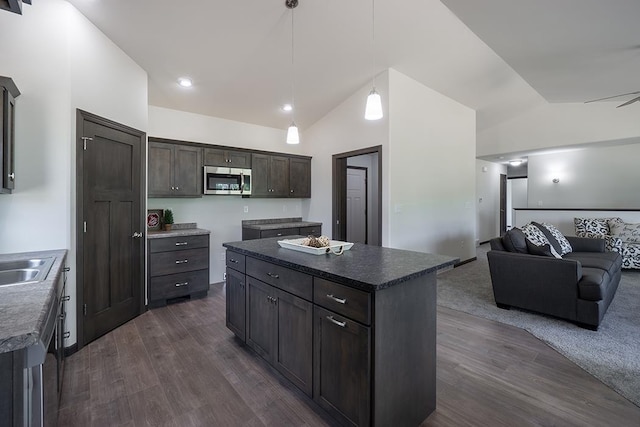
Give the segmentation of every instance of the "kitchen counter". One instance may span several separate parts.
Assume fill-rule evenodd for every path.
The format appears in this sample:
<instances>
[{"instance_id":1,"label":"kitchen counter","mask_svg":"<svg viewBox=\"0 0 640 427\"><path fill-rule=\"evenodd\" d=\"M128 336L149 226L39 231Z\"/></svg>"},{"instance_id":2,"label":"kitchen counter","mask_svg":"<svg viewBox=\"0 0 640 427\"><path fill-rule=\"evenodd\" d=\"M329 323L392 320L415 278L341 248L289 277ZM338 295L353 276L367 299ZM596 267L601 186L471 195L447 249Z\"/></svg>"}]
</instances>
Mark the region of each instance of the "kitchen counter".
<instances>
[{"instance_id":1,"label":"kitchen counter","mask_svg":"<svg viewBox=\"0 0 640 427\"><path fill-rule=\"evenodd\" d=\"M254 220L242 220L242 227L245 228L257 230L271 230L287 228L319 227L323 224L320 222L302 221L301 217L297 218L264 219Z\"/></svg>"},{"instance_id":2,"label":"kitchen counter","mask_svg":"<svg viewBox=\"0 0 640 427\"><path fill-rule=\"evenodd\" d=\"M0 262L26 260L36 258L56 257L45 280L34 283L0 287L0 353L4 353L27 348L39 342L48 316L51 310L55 309L56 285L63 271L67 250L60 250L42 251L11 254L0 254Z\"/></svg>"},{"instance_id":3,"label":"kitchen counter","mask_svg":"<svg viewBox=\"0 0 640 427\"><path fill-rule=\"evenodd\" d=\"M198 235L210 234L212 232L209 230L198 228L185 228L183 229L173 229L170 231L149 231L146 239L154 239L174 237L180 237Z\"/></svg>"},{"instance_id":4,"label":"kitchen counter","mask_svg":"<svg viewBox=\"0 0 640 427\"><path fill-rule=\"evenodd\" d=\"M447 256L373 246L355 243L352 248L341 255L328 254L322 255L313 255L279 247L277 243L281 238L261 239L226 243L222 245L233 251L329 280L367 291L375 291L387 288L437 270L453 266L460 259ZM286 236L293 239L297 236Z\"/></svg>"}]
</instances>

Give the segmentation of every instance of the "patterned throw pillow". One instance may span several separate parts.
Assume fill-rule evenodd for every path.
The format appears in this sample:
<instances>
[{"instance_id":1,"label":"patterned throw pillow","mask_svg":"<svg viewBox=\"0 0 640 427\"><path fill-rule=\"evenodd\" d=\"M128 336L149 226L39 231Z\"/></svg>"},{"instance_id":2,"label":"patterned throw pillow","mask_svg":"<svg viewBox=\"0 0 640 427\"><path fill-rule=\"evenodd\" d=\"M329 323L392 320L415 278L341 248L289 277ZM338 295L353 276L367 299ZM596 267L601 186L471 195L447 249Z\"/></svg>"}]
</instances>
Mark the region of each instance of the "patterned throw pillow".
<instances>
[{"instance_id":1,"label":"patterned throw pillow","mask_svg":"<svg viewBox=\"0 0 640 427\"><path fill-rule=\"evenodd\" d=\"M574 218L574 223L576 235L577 237L598 238L603 238L607 235L609 235L609 227L608 220L613 220L616 218Z\"/></svg>"},{"instance_id":2,"label":"patterned throw pillow","mask_svg":"<svg viewBox=\"0 0 640 427\"><path fill-rule=\"evenodd\" d=\"M609 221L610 233L612 236L620 238L623 242L630 243L640 243L640 223L631 224L622 222Z\"/></svg>"},{"instance_id":3,"label":"patterned throw pillow","mask_svg":"<svg viewBox=\"0 0 640 427\"><path fill-rule=\"evenodd\" d=\"M536 226L532 223L529 223L521 228L522 231L530 242L536 246L541 247L545 245L549 245L549 248L552 255L557 258L561 258L561 255L556 251L542 231ZM529 246L529 252L531 252L531 248Z\"/></svg>"},{"instance_id":4,"label":"patterned throw pillow","mask_svg":"<svg viewBox=\"0 0 640 427\"><path fill-rule=\"evenodd\" d=\"M539 227L541 226L545 228L549 233L551 237L546 233L544 233L548 239L552 244L557 251L563 256L568 253L572 252L572 248L569 242L561 232L553 225L549 223L544 222L541 224L535 223L535 225ZM557 243L557 245L553 244L552 237ZM559 245L560 250L557 249ZM542 230L543 232L546 230Z\"/></svg>"}]
</instances>

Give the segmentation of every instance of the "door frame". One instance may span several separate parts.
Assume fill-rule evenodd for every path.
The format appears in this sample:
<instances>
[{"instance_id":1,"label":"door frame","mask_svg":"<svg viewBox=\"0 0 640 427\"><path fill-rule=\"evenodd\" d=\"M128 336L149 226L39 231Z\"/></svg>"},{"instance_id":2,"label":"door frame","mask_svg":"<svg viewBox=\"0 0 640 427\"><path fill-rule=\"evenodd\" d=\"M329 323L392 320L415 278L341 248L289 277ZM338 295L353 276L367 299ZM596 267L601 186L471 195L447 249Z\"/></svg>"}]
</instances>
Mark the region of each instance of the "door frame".
<instances>
[{"instance_id":1,"label":"door frame","mask_svg":"<svg viewBox=\"0 0 640 427\"><path fill-rule=\"evenodd\" d=\"M499 203L499 237L506 233L507 223L506 217L507 201L507 174L500 174L500 179L499 184L500 188Z\"/></svg>"},{"instance_id":2,"label":"door frame","mask_svg":"<svg viewBox=\"0 0 640 427\"><path fill-rule=\"evenodd\" d=\"M119 123L96 115L80 109L76 109L76 260L76 339L77 351L85 346L84 331L84 315L83 311L84 291L84 267L83 263L84 253L83 229L84 217L84 191L83 187L84 181L83 177L84 169L83 142L82 137L85 122L90 122L124 132L139 137L141 146L140 161L140 197L141 215L139 227L144 233L146 242L146 225L144 220L146 208L146 133ZM140 314L146 310L146 279L146 261L146 245L141 252L140 279L141 292L140 305Z\"/></svg>"},{"instance_id":3,"label":"door frame","mask_svg":"<svg viewBox=\"0 0 640 427\"><path fill-rule=\"evenodd\" d=\"M347 165L346 169L363 170L365 178L365 244L368 244L369 236L368 222L369 210L368 206L369 196L368 186L369 172L368 168L359 166L353 166ZM346 227L348 224L347 222L345 225L345 234L347 233ZM346 210L346 204L345 207Z\"/></svg>"},{"instance_id":4,"label":"door frame","mask_svg":"<svg viewBox=\"0 0 640 427\"><path fill-rule=\"evenodd\" d=\"M378 189L379 193L377 211L378 209L378 234L380 238L380 246L382 246L383 237L382 234L382 177L383 173L382 164L382 145L370 147L332 155L332 185L333 189L332 206L332 238L335 240L346 240L346 180L347 158L367 154L378 154Z\"/></svg>"}]
</instances>

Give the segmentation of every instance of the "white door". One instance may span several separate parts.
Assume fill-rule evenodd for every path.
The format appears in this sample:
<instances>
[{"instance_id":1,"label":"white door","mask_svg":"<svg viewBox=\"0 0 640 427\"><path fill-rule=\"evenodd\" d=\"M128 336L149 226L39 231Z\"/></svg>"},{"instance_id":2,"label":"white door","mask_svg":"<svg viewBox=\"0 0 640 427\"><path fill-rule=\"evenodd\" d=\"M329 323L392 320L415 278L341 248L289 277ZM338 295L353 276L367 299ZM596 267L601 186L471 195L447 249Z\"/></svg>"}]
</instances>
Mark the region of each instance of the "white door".
<instances>
[{"instance_id":1,"label":"white door","mask_svg":"<svg viewBox=\"0 0 640 427\"><path fill-rule=\"evenodd\" d=\"M366 169L347 167L347 201L346 205L347 211L347 222L346 226L347 236L347 241L355 243L367 243L367 214L366 207L367 201L366 178L367 173Z\"/></svg>"}]
</instances>

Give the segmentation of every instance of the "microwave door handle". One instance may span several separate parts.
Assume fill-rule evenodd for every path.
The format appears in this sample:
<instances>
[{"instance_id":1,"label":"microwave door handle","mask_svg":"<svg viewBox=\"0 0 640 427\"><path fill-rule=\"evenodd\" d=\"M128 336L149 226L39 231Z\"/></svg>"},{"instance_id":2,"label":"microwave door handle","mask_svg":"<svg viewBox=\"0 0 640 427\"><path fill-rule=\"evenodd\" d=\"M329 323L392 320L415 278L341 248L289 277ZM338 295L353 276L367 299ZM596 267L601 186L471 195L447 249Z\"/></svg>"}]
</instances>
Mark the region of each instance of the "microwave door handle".
<instances>
[{"instance_id":1,"label":"microwave door handle","mask_svg":"<svg viewBox=\"0 0 640 427\"><path fill-rule=\"evenodd\" d=\"M240 194L242 194L244 190L244 176L242 172L240 172L241 181L240 188Z\"/></svg>"}]
</instances>

